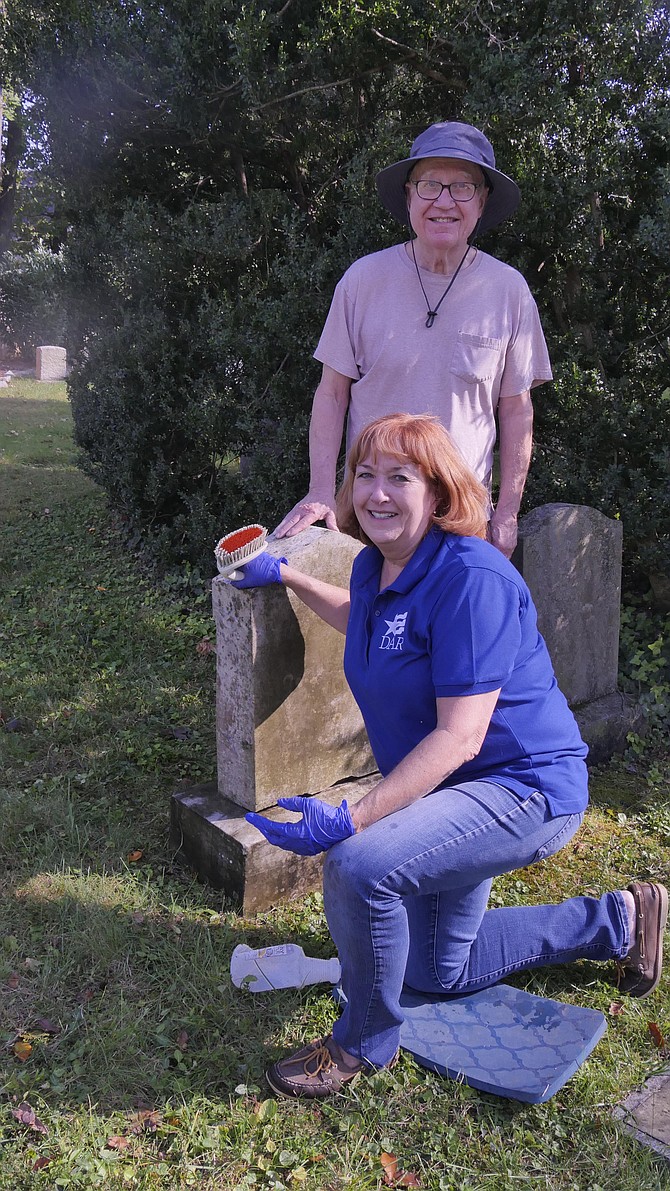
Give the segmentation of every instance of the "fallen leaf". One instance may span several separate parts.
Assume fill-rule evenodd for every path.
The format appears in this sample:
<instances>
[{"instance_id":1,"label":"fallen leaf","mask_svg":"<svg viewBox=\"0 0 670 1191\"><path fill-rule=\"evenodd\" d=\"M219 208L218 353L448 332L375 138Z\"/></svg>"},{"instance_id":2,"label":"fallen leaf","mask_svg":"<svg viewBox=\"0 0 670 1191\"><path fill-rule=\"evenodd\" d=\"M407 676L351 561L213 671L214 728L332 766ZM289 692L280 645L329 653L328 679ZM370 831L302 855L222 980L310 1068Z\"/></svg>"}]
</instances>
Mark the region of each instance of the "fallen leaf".
<instances>
[{"instance_id":1,"label":"fallen leaf","mask_svg":"<svg viewBox=\"0 0 670 1191\"><path fill-rule=\"evenodd\" d=\"M55 1035L61 1033L61 1027L51 1023L49 1019L43 1018L38 1018L35 1023L35 1028L45 1033Z\"/></svg>"},{"instance_id":2,"label":"fallen leaf","mask_svg":"<svg viewBox=\"0 0 670 1191\"><path fill-rule=\"evenodd\" d=\"M380 1156L381 1164L384 1171L384 1180L388 1185L392 1185L392 1181L395 1180L397 1172L397 1160L393 1154L382 1152Z\"/></svg>"},{"instance_id":3,"label":"fallen leaf","mask_svg":"<svg viewBox=\"0 0 670 1191\"><path fill-rule=\"evenodd\" d=\"M206 656L214 652L215 647L210 638L206 637L196 644L196 652L201 656Z\"/></svg>"},{"instance_id":4,"label":"fallen leaf","mask_svg":"<svg viewBox=\"0 0 670 1191\"><path fill-rule=\"evenodd\" d=\"M12 1115L22 1124L42 1134L47 1134L48 1130L44 1125L36 1116L32 1106L26 1102L22 1102L17 1109L12 1109Z\"/></svg>"},{"instance_id":5,"label":"fallen leaf","mask_svg":"<svg viewBox=\"0 0 670 1191\"><path fill-rule=\"evenodd\" d=\"M31 1044L22 1040L18 1040L13 1047L13 1052L18 1059L22 1062L26 1062L31 1056L33 1048Z\"/></svg>"},{"instance_id":6,"label":"fallen leaf","mask_svg":"<svg viewBox=\"0 0 670 1191\"><path fill-rule=\"evenodd\" d=\"M52 1157L41 1157L36 1160L33 1165L32 1168L33 1171L37 1171L43 1169L49 1165L55 1159Z\"/></svg>"},{"instance_id":7,"label":"fallen leaf","mask_svg":"<svg viewBox=\"0 0 670 1191\"><path fill-rule=\"evenodd\" d=\"M140 860L144 856L143 850L139 849L135 849L129 853L127 858L129 863L134 863Z\"/></svg>"},{"instance_id":8,"label":"fallen leaf","mask_svg":"<svg viewBox=\"0 0 670 1191\"><path fill-rule=\"evenodd\" d=\"M609 1007L608 1013L612 1016L618 1016L624 1012L625 1007L622 1003L618 1002L612 1002Z\"/></svg>"},{"instance_id":9,"label":"fallen leaf","mask_svg":"<svg viewBox=\"0 0 670 1191\"><path fill-rule=\"evenodd\" d=\"M127 1148L130 1144L130 1139L120 1135L114 1135L107 1140L106 1147L110 1149L122 1150Z\"/></svg>"},{"instance_id":10,"label":"fallen leaf","mask_svg":"<svg viewBox=\"0 0 670 1191\"><path fill-rule=\"evenodd\" d=\"M660 1049L664 1049L666 1044L664 1036L658 1026L655 1022L648 1022L648 1029L653 1041L654 1045Z\"/></svg>"},{"instance_id":11,"label":"fallen leaf","mask_svg":"<svg viewBox=\"0 0 670 1191\"><path fill-rule=\"evenodd\" d=\"M11 989L15 989L19 986L20 980L20 975L16 972L12 972L7 978L6 982L7 986Z\"/></svg>"},{"instance_id":12,"label":"fallen leaf","mask_svg":"<svg viewBox=\"0 0 670 1191\"><path fill-rule=\"evenodd\" d=\"M186 1030L181 1030L177 1038L176 1043L177 1047L182 1051L186 1051L188 1044L189 1036Z\"/></svg>"},{"instance_id":13,"label":"fallen leaf","mask_svg":"<svg viewBox=\"0 0 670 1191\"><path fill-rule=\"evenodd\" d=\"M97 585L95 590L101 592L107 591L108 589L104 586Z\"/></svg>"},{"instance_id":14,"label":"fallen leaf","mask_svg":"<svg viewBox=\"0 0 670 1191\"><path fill-rule=\"evenodd\" d=\"M77 997L77 1001L81 1004L89 1003L95 996L98 990L96 986L89 985L80 991Z\"/></svg>"},{"instance_id":15,"label":"fallen leaf","mask_svg":"<svg viewBox=\"0 0 670 1191\"><path fill-rule=\"evenodd\" d=\"M130 1117L130 1128L132 1133L139 1133L143 1131L152 1132L156 1131L162 1120L162 1114L157 1110L146 1109L148 1110L141 1110Z\"/></svg>"},{"instance_id":16,"label":"fallen leaf","mask_svg":"<svg viewBox=\"0 0 670 1191\"><path fill-rule=\"evenodd\" d=\"M391 1187L421 1187L416 1175L412 1172L406 1172L399 1169L397 1160L395 1155L382 1152L380 1156L381 1165L384 1171L384 1184Z\"/></svg>"}]
</instances>

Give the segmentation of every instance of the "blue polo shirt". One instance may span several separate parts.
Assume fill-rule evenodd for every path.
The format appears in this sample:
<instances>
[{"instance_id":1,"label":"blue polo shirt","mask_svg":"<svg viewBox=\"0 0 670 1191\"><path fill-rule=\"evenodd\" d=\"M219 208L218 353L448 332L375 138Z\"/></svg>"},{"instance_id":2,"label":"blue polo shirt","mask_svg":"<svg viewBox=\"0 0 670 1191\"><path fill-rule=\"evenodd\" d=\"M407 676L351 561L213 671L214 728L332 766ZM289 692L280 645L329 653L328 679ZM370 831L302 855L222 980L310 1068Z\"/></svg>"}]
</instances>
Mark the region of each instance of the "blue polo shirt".
<instances>
[{"instance_id":1,"label":"blue polo shirt","mask_svg":"<svg viewBox=\"0 0 670 1191\"><path fill-rule=\"evenodd\" d=\"M380 593L381 554L375 546L362 550L355 560L351 580L351 606L344 653L345 674L365 723L374 755L382 775L388 774L436 725L436 697L466 696L502 688L480 753L449 776L443 785L450 786L465 780L490 779L524 796L532 789L544 793L553 816L582 811L588 803L586 749L567 701L558 688L545 642L538 631L536 612L529 590L512 564L494 547L478 538L456 536L432 527L398 578Z\"/></svg>"}]
</instances>

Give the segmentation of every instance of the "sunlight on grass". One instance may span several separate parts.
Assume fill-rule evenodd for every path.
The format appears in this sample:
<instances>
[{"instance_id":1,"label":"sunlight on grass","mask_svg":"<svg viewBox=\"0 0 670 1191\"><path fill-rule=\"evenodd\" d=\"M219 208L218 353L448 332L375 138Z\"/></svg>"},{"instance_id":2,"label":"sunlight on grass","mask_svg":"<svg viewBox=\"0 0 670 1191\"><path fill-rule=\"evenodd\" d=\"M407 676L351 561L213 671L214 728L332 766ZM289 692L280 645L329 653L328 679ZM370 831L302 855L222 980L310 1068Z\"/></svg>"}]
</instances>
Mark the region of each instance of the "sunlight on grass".
<instances>
[{"instance_id":1,"label":"sunlight on grass","mask_svg":"<svg viewBox=\"0 0 670 1191\"><path fill-rule=\"evenodd\" d=\"M662 1063L648 1029L651 1019L670 1037L668 977L649 1002L628 1002L616 1017L608 1012L617 995L609 966L584 963L532 972L518 981L535 993L602 1010L609 1020L606 1037L555 1100L537 1106L501 1101L420 1069L404 1053L394 1071L358 1081L345 1095L320 1105L275 1101L265 1089L263 1067L287 1049L330 1030L336 1010L326 985L256 997L231 986L230 953L240 941L255 947L293 940L314 956L333 954L319 893L245 919L221 895L175 863L168 839L169 800L177 784L215 778L215 659L197 653L198 642L214 633L208 593L175 576L158 579L130 550L96 486L70 466L29 464L59 446L74 457L64 387L11 382L21 400L0 395L0 446L17 461L3 468L0 525L0 1041L4 1048L0 1079L0 1191L31 1191L36 1188L238 1191L377 1191L383 1185L382 1148L418 1174L423 1191L502 1191L519 1186L545 1191L657 1191L668 1184L666 1169L613 1122L610 1108ZM666 754L613 764L592 774L593 803L580 833L557 857L494 882L492 906L553 900L625 884L633 873L667 880L670 869L670 773ZM15 1110L28 1103L44 1131L16 1120Z\"/></svg>"}]
</instances>

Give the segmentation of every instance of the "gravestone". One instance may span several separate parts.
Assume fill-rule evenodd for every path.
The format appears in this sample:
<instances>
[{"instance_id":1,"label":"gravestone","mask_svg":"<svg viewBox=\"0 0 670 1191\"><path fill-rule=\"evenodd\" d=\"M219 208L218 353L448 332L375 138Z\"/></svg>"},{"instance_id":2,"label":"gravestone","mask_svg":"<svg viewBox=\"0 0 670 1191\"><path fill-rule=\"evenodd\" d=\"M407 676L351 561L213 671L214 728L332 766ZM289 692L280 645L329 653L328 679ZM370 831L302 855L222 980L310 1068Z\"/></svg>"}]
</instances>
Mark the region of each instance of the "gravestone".
<instances>
[{"instance_id":1,"label":"gravestone","mask_svg":"<svg viewBox=\"0 0 670 1191\"><path fill-rule=\"evenodd\" d=\"M239 591L222 578L213 580L213 604L217 638L217 750L219 794L252 811L274 806L280 796L318 793L343 780L369 773L376 768L359 711L343 675L344 636L327 625L289 590L280 585ZM349 536L313 528L295 537L268 542L268 553L285 558L300 571L347 590L353 561L362 545Z\"/></svg>"},{"instance_id":2,"label":"gravestone","mask_svg":"<svg viewBox=\"0 0 670 1191\"><path fill-rule=\"evenodd\" d=\"M547 644L559 686L571 706L590 751L590 761L604 760L625 747L627 733L639 725L636 708L617 690L623 525L590 507L558 503L538 507L519 521L519 543L512 559L528 585L538 612L538 627Z\"/></svg>"},{"instance_id":3,"label":"gravestone","mask_svg":"<svg viewBox=\"0 0 670 1191\"><path fill-rule=\"evenodd\" d=\"M52 382L65 379L67 374L66 363L66 349L58 346L45 345L36 348L36 365L35 374L38 381Z\"/></svg>"},{"instance_id":4,"label":"gravestone","mask_svg":"<svg viewBox=\"0 0 670 1191\"><path fill-rule=\"evenodd\" d=\"M623 1103L614 1110L615 1119L621 1121L624 1128L640 1142L670 1163L670 1067L666 1067L646 1081L643 1087L631 1093Z\"/></svg>"},{"instance_id":5,"label":"gravestone","mask_svg":"<svg viewBox=\"0 0 670 1191\"><path fill-rule=\"evenodd\" d=\"M345 796L352 806L376 780L365 777L376 770L363 722L343 675L344 636L324 623L287 589L279 585L239 591L219 577L213 580L213 605L217 638L217 780L174 793L171 806L171 839L174 847L207 880L240 902L244 912L255 912L289 896L302 894L320 885L322 857L303 858L273 847L244 818L245 810L259 810L280 822L295 818L275 805L280 796L314 794L337 806ZM345 535L314 527L295 537L268 542L268 552L329 583L348 589L351 567L362 544Z\"/></svg>"}]
</instances>

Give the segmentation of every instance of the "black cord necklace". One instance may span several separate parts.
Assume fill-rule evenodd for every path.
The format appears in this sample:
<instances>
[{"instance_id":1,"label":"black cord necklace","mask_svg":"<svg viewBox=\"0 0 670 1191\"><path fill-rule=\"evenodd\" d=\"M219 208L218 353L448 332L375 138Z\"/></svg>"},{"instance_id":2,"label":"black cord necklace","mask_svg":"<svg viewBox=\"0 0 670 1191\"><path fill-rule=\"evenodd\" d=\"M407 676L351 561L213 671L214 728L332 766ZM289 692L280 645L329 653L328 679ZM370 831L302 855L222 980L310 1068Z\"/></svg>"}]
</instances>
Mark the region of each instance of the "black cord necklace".
<instances>
[{"instance_id":1,"label":"black cord necklace","mask_svg":"<svg viewBox=\"0 0 670 1191\"><path fill-rule=\"evenodd\" d=\"M469 243L464 254L445 290L434 309L432 309L422 280L420 270L416 258L413 238L410 242L411 251L420 286L427 306L427 316L425 324L426 328L431 328L437 316L440 307L450 290L456 279L465 261L471 246Z\"/></svg>"}]
</instances>

